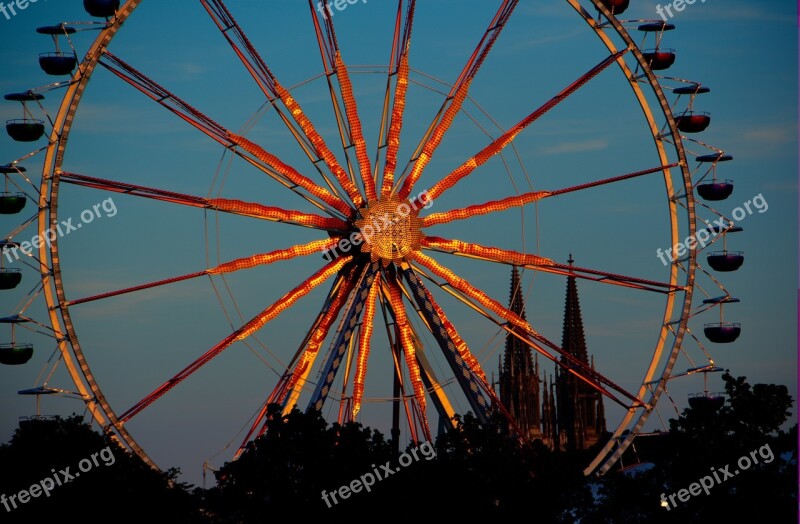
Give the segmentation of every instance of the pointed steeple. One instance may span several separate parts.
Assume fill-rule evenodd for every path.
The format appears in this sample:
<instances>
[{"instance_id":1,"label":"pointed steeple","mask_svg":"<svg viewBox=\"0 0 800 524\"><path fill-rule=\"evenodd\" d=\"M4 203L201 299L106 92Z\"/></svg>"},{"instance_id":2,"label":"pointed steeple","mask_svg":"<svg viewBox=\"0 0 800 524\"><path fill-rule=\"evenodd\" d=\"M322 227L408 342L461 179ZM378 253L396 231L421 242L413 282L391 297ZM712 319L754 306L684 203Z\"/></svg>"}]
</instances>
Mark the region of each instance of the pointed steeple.
<instances>
[{"instance_id":1,"label":"pointed steeple","mask_svg":"<svg viewBox=\"0 0 800 524\"><path fill-rule=\"evenodd\" d=\"M514 419L516 424L528 438L541 438L541 427L540 382L538 374L538 361L534 364L531 348L512 334L507 334L505 348L499 376L499 398L505 408ZM525 308L520 275L517 268L513 266L511 278L509 309L521 317L525 319Z\"/></svg>"},{"instance_id":2,"label":"pointed steeple","mask_svg":"<svg viewBox=\"0 0 800 524\"><path fill-rule=\"evenodd\" d=\"M512 270L512 274L510 290L509 309L524 319L526 319L524 300L519 272L515 265Z\"/></svg>"},{"instance_id":3,"label":"pointed steeple","mask_svg":"<svg viewBox=\"0 0 800 524\"><path fill-rule=\"evenodd\" d=\"M556 383L559 439L567 450L585 449L596 443L606 431L602 396L598 392L570 373L561 372L557 369ZM562 348L585 364L590 365L586 344L576 281L573 271L570 269L570 274L567 278L567 284L562 337ZM568 262L572 269L574 261L571 253ZM591 366L594 370L594 359L592 358Z\"/></svg>"},{"instance_id":4,"label":"pointed steeple","mask_svg":"<svg viewBox=\"0 0 800 524\"><path fill-rule=\"evenodd\" d=\"M564 350L577 357L583 362L588 364L588 357L581 313L576 281L576 277L572 274L567 279L567 285L562 336L562 343L561 345ZM571 252L568 262L571 268L574 262Z\"/></svg>"}]
</instances>

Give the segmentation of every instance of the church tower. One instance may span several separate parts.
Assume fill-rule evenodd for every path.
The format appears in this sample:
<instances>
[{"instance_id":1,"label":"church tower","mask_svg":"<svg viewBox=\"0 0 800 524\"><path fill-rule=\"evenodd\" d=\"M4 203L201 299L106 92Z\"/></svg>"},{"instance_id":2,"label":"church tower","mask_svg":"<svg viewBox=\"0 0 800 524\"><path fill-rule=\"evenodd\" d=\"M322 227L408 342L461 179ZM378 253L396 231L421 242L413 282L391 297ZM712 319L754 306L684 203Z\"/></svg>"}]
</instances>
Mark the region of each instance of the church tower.
<instances>
[{"instance_id":1,"label":"church tower","mask_svg":"<svg viewBox=\"0 0 800 524\"><path fill-rule=\"evenodd\" d=\"M578 377L558 368L556 376L557 408L557 419L559 438L559 447L569 450L585 449L596 443L606 431L603 401L600 393ZM575 276L567 277L567 285L561 348L586 364L590 363L587 350ZM568 262L571 267L574 262L571 253ZM594 359L591 364L594 369Z\"/></svg>"},{"instance_id":2,"label":"church tower","mask_svg":"<svg viewBox=\"0 0 800 524\"><path fill-rule=\"evenodd\" d=\"M506 337L505 351L499 363L499 399L527 440L540 440L551 449L564 450L586 449L596 443L606 431L603 401L600 393L580 379L556 366L555 376L551 375L549 381L540 372L538 358L530 347L510 332ZM586 364L590 363L586 344L575 276L568 276L562 336L562 349ZM525 320L526 314L518 268L512 269L509 309ZM570 254L569 265L574 262ZM590 364L594 370L594 358Z\"/></svg>"},{"instance_id":3,"label":"church tower","mask_svg":"<svg viewBox=\"0 0 800 524\"><path fill-rule=\"evenodd\" d=\"M525 437L531 440L542 439L540 392L541 388L539 375L538 358L534 359L531 348L514 335L508 333L506 340L505 349L499 372L499 396L502 403L513 418ZM520 278L518 270L515 266L512 271L509 309L524 319L526 318Z\"/></svg>"}]
</instances>

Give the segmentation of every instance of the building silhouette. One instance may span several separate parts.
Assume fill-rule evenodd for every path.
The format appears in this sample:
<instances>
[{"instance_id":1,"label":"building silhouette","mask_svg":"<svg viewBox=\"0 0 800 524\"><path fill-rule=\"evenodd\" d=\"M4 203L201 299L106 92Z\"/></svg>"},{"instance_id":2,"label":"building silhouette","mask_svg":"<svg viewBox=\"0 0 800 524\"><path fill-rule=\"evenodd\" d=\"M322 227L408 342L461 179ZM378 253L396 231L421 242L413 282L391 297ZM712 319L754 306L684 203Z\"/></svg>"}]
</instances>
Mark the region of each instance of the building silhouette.
<instances>
[{"instance_id":1,"label":"building silhouette","mask_svg":"<svg viewBox=\"0 0 800 524\"><path fill-rule=\"evenodd\" d=\"M506 335L505 349L499 365L499 399L527 440L540 440L551 449L564 450L587 449L599 441L606 431L603 401L600 393L575 375L566 372L559 366L555 366L555 374L550 376L549 382L539 366L538 355L512 331ZM587 365L590 363L585 337L575 276L568 276L567 283L561 348ZM519 271L515 266L512 270L509 309L527 321ZM569 265L574 262L570 254ZM590 365L594 368L593 357Z\"/></svg>"}]
</instances>

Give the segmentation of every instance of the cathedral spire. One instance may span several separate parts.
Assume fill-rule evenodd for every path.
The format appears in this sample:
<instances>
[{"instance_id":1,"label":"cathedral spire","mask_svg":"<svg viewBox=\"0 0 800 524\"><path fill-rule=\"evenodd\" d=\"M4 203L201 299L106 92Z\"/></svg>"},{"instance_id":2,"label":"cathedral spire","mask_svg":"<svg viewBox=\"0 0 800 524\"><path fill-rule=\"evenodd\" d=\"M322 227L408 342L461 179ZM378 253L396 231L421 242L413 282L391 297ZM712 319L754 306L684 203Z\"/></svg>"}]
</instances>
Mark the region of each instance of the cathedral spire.
<instances>
[{"instance_id":1,"label":"cathedral spire","mask_svg":"<svg viewBox=\"0 0 800 524\"><path fill-rule=\"evenodd\" d=\"M599 392L591 388L570 373L558 373L556 380L558 402L557 409L558 413L559 443L569 450L585 449L595 444L602 436L606 430L602 397ZM567 284L562 337L562 348L585 364L590 364L586 344L576 281L572 268L574 261L571 252L568 261L570 268L570 274L567 278ZM594 370L594 358L590 365Z\"/></svg>"},{"instance_id":2,"label":"cathedral spire","mask_svg":"<svg viewBox=\"0 0 800 524\"><path fill-rule=\"evenodd\" d=\"M540 385L538 373L538 361L534 362L531 348L516 336L509 334L506 338L505 349L499 375L499 386L500 400L527 438L541 438L541 426ZM522 292L521 278L517 268L513 267L511 277L509 309L521 317L525 319L525 307Z\"/></svg>"},{"instance_id":3,"label":"cathedral spire","mask_svg":"<svg viewBox=\"0 0 800 524\"><path fill-rule=\"evenodd\" d=\"M510 288L509 309L524 319L526 319L525 308L520 275L516 266L514 266L512 270L511 284Z\"/></svg>"},{"instance_id":4,"label":"cathedral spire","mask_svg":"<svg viewBox=\"0 0 800 524\"><path fill-rule=\"evenodd\" d=\"M567 279L567 285L564 315L564 320L561 345L564 350L577 357L584 363L588 363L588 357L578 294L575 274L571 274ZM572 267L574 260L570 252L568 263Z\"/></svg>"}]
</instances>

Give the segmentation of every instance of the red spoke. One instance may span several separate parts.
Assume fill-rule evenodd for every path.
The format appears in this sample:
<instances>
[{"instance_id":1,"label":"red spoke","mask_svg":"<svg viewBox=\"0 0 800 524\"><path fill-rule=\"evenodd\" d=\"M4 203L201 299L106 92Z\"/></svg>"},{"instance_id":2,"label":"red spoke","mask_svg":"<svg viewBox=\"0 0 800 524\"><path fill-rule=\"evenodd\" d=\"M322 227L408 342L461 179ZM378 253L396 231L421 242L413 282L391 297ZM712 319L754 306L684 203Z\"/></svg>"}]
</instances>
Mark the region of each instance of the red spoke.
<instances>
[{"instance_id":1,"label":"red spoke","mask_svg":"<svg viewBox=\"0 0 800 524\"><path fill-rule=\"evenodd\" d=\"M461 357L477 380L479 385L490 398L492 407L498 408L502 413L508 422L513 428L517 435L524 439L522 430L518 427L513 417L501 402L494 389L489 383L480 363L460 336L455 327L449 320L442 309L435 300L429 289L418 279L417 279L424 293L436 314L440 319L450 339ZM428 325L429 331L432 327Z\"/></svg>"},{"instance_id":2,"label":"red spoke","mask_svg":"<svg viewBox=\"0 0 800 524\"><path fill-rule=\"evenodd\" d=\"M245 450L247 444L254 435L261 436L266 430L266 424L263 423L270 404L282 404L287 395L291 394L291 390L287 386L293 375L297 370L296 364L303 350L315 335L325 338L332 322L338 315L346 296L350 294L354 285L352 277L355 273L355 265L348 271L340 272L330 289L324 304L316 319L309 330L286 370L254 419L248 431L233 458L236 461ZM285 403L290 407L295 403ZM289 371L294 366L293 371ZM331 319L327 320L331 315Z\"/></svg>"},{"instance_id":3,"label":"red spoke","mask_svg":"<svg viewBox=\"0 0 800 524\"><path fill-rule=\"evenodd\" d=\"M662 172L678 165L678 163L660 166L615 177L608 178L579 185L552 191L534 191L493 201L444 212L436 213L423 217L423 228L465 219L475 216L488 214L526 205L542 199L578 191L599 186L618 182L658 172Z\"/></svg>"},{"instance_id":4,"label":"red spoke","mask_svg":"<svg viewBox=\"0 0 800 524\"><path fill-rule=\"evenodd\" d=\"M358 353L356 365L356 372L353 381L352 420L354 420L360 410L364 389L364 385L367 369L367 364L371 347L371 341L374 325L374 317L376 309L376 303L381 283L380 278L376 278L371 287L364 307L364 311L359 335L358 346Z\"/></svg>"},{"instance_id":5,"label":"red spoke","mask_svg":"<svg viewBox=\"0 0 800 524\"><path fill-rule=\"evenodd\" d=\"M573 276L602 283L661 293L669 293L685 289L683 287L666 283L602 271L561 264L557 263L550 259L530 254L524 254L516 251L478 245L457 240L426 236L421 242L421 247L449 254L524 267L537 271L564 276Z\"/></svg>"},{"instance_id":6,"label":"red spoke","mask_svg":"<svg viewBox=\"0 0 800 524\"><path fill-rule=\"evenodd\" d=\"M399 0L392 51L390 62L394 66L394 70L390 69L387 83L381 129L385 136L385 143L387 147L381 191L381 196L387 197L393 189L395 172L397 167L397 159L404 116L409 74L409 52L416 0L409 0L404 29L401 35L402 8L404 1ZM391 112L391 117L388 129L386 127L386 121L392 84L391 80L393 75L397 76Z\"/></svg>"},{"instance_id":7,"label":"red spoke","mask_svg":"<svg viewBox=\"0 0 800 524\"><path fill-rule=\"evenodd\" d=\"M452 341L458 353L487 392L494 397L494 391L491 387L483 370L479 362L469 349L466 343L459 335L455 327L449 320L428 289L423 284L423 290L434 311L441 321L449 337Z\"/></svg>"},{"instance_id":8,"label":"red spoke","mask_svg":"<svg viewBox=\"0 0 800 524\"><path fill-rule=\"evenodd\" d=\"M313 0L309 0L309 6L319 47L331 99L339 130L341 140L350 173L346 173L340 166L334 173L350 196L356 208L362 207L364 203L362 196L356 187L352 172L348 149L354 142L349 139L357 134L362 142L361 146L356 144L357 156L363 174L362 160L369 164L359 122L354 122L351 117L357 118L355 110L355 101L350 90L349 97L345 95L345 87L343 83L341 73L347 74L346 67L343 71L339 69L343 64L331 16L323 14L326 36L320 26ZM342 92L345 109L343 116L339 98L333 83L335 77L339 82L339 86ZM323 0L322 5L327 7L328 0ZM374 194L375 186L373 181L372 190ZM365 148L358 153L360 146ZM371 181L371 173L367 176Z\"/></svg>"},{"instance_id":9,"label":"red spoke","mask_svg":"<svg viewBox=\"0 0 800 524\"><path fill-rule=\"evenodd\" d=\"M520 253L516 251L484 246L472 243L438 237L424 236L420 244L427 248L433 249L452 254L462 254L467 256L509 264L517 266L553 266L556 264L552 260L542 257L536 255Z\"/></svg>"},{"instance_id":10,"label":"red spoke","mask_svg":"<svg viewBox=\"0 0 800 524\"><path fill-rule=\"evenodd\" d=\"M343 287L333 298L326 312L315 323L313 330L309 332L310 337L299 359L293 369L282 394L276 400L282 404L287 397L286 407L290 408L295 405L321 347L329 332L335 320L341 312L343 307L349 300L358 280L354 278L355 273L351 273L349 278L344 282Z\"/></svg>"},{"instance_id":11,"label":"red spoke","mask_svg":"<svg viewBox=\"0 0 800 524\"><path fill-rule=\"evenodd\" d=\"M395 172L397 168L397 159L403 122L408 84L409 69L408 60L408 56L404 53L401 58L398 70L398 77L395 92L390 125L387 140L387 148L381 193L383 197L386 197L393 191Z\"/></svg>"},{"instance_id":12,"label":"red spoke","mask_svg":"<svg viewBox=\"0 0 800 524\"><path fill-rule=\"evenodd\" d=\"M516 315L495 301L500 310L506 309L502 315L496 309L471 296L469 288L465 289L458 276L452 281L440 276L448 285L437 284L432 278L420 272L424 276L476 311L480 314L542 355L585 382L604 395L627 409L631 408L621 401L602 385L608 386L632 401L635 407L645 405L633 395L583 362L573 355L547 339L533 329L523 320L521 326L515 319ZM561 355L560 359L539 345L534 340ZM503 323L497 320L490 311L508 322ZM481 290L473 289L478 294L483 294ZM476 305L470 298L478 302Z\"/></svg>"},{"instance_id":13,"label":"red spoke","mask_svg":"<svg viewBox=\"0 0 800 524\"><path fill-rule=\"evenodd\" d=\"M244 325L229 335L181 371L144 398L119 417L119 422L123 424L128 421L217 356L234 343L245 339L286 310L294 305L299 299L307 294L318 285L337 273L353 257L347 256L338 259L328 264L263 311Z\"/></svg>"},{"instance_id":14,"label":"red spoke","mask_svg":"<svg viewBox=\"0 0 800 524\"><path fill-rule=\"evenodd\" d=\"M290 166L284 163L275 155L268 152L256 144L241 136L236 135L229 132L227 137L231 142L240 147L274 169L292 183L303 188L311 194L317 197L336 209L346 216L349 216L352 210L347 204L332 194L327 190L316 184L308 178L302 175Z\"/></svg>"},{"instance_id":15,"label":"red spoke","mask_svg":"<svg viewBox=\"0 0 800 524\"><path fill-rule=\"evenodd\" d=\"M318 163L322 158L333 172L335 171L330 163L332 157L325 142L302 110L300 106L280 83L268 67L238 23L221 0L200 0L208 13L237 56L256 82L285 125L333 192L338 195L334 185L319 167ZM287 110L294 124L277 103L278 99Z\"/></svg>"},{"instance_id":16,"label":"red spoke","mask_svg":"<svg viewBox=\"0 0 800 524\"><path fill-rule=\"evenodd\" d=\"M534 333L532 327L522 318L482 291L476 288L463 278L459 277L449 269L441 265L433 259L419 252L413 252L409 258L417 262L448 283L449 285L465 294L502 318L506 319L515 326L529 332Z\"/></svg>"},{"instance_id":17,"label":"red spoke","mask_svg":"<svg viewBox=\"0 0 800 524\"><path fill-rule=\"evenodd\" d=\"M329 206L346 216L350 215L351 209L346 203L281 161L275 156L253 143L232 133L158 84L148 77L106 50L105 55L106 61L98 62L121 79L135 88L214 140L226 147L239 146L257 158L259 163L235 150L233 151L270 176L318 207L325 208L322 204L305 194L298 192L295 188L300 187Z\"/></svg>"},{"instance_id":18,"label":"red spoke","mask_svg":"<svg viewBox=\"0 0 800 524\"><path fill-rule=\"evenodd\" d=\"M502 199L469 206L465 208L456 209L444 212L434 213L423 218L423 227L431 227L436 225L448 223L459 220L463 220L474 216L483 215L506 210L515 207L520 207L537 201L548 196L549 193L542 191L535 191Z\"/></svg>"},{"instance_id":19,"label":"red spoke","mask_svg":"<svg viewBox=\"0 0 800 524\"><path fill-rule=\"evenodd\" d=\"M620 58L628 50L623 50L608 57L586 73L539 108L530 114L451 173L428 190L429 195L434 199L438 198L441 194L474 171L477 167L482 165L492 157L500 152L515 140L519 133L567 98L606 68Z\"/></svg>"},{"instance_id":20,"label":"red spoke","mask_svg":"<svg viewBox=\"0 0 800 524\"><path fill-rule=\"evenodd\" d=\"M330 248L338 242L338 237L323 240L319 240L285 249L277 250L271 252L238 259L198 272L126 288L66 302L66 305L74 305L103 299L183 281L202 276L233 272L254 267L258 265L266 265L278 261L289 260L301 256L307 256Z\"/></svg>"},{"instance_id":21,"label":"red spoke","mask_svg":"<svg viewBox=\"0 0 800 524\"><path fill-rule=\"evenodd\" d=\"M336 57L336 69L340 84L341 91L349 124L353 142L356 150L356 156L359 166L367 200L367 201L377 200L375 182L372 177L370 160L368 155L361 122L359 117L355 96L354 98L351 80L346 66L341 56L341 52L337 50Z\"/></svg>"},{"instance_id":22,"label":"red spoke","mask_svg":"<svg viewBox=\"0 0 800 524\"><path fill-rule=\"evenodd\" d=\"M456 115L460 110L472 82L520 0L504 0L476 48L452 88L439 112L429 127L420 145L414 155L414 166L404 181L398 193L400 199L405 199L410 193L414 185L421 175L450 126Z\"/></svg>"},{"instance_id":23,"label":"red spoke","mask_svg":"<svg viewBox=\"0 0 800 524\"><path fill-rule=\"evenodd\" d=\"M390 303L395 316L396 325L405 357L406 365L408 369L414 391L415 398L419 408L423 431L427 441L431 440L430 431L426 411L425 387L422 381L419 365L416 356L415 342L402 300L399 284L393 279L387 280Z\"/></svg>"},{"instance_id":24,"label":"red spoke","mask_svg":"<svg viewBox=\"0 0 800 524\"><path fill-rule=\"evenodd\" d=\"M233 199L214 198L210 199L184 194L129 183L108 180L71 173L60 173L60 181L81 186L158 200L187 206L226 212L242 216L247 216L275 222L281 222L330 231L341 231L347 228L346 223L338 218L323 216Z\"/></svg>"}]
</instances>

